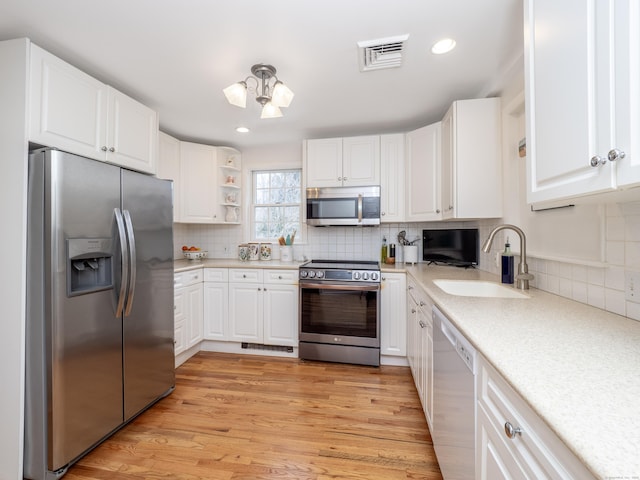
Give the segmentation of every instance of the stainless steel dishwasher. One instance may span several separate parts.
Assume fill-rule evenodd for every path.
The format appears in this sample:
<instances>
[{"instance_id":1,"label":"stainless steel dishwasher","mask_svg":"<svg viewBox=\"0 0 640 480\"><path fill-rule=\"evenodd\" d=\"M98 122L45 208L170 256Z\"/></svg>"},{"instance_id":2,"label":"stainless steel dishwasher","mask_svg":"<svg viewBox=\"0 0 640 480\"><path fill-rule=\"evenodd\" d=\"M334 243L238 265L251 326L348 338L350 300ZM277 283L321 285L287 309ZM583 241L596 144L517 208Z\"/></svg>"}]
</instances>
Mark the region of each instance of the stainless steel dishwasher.
<instances>
[{"instance_id":1,"label":"stainless steel dishwasher","mask_svg":"<svg viewBox=\"0 0 640 480\"><path fill-rule=\"evenodd\" d=\"M438 308L433 306L433 355L434 369L433 392L433 428L432 437L437 458L445 480L474 480L475 473L475 351L467 341Z\"/></svg>"}]
</instances>

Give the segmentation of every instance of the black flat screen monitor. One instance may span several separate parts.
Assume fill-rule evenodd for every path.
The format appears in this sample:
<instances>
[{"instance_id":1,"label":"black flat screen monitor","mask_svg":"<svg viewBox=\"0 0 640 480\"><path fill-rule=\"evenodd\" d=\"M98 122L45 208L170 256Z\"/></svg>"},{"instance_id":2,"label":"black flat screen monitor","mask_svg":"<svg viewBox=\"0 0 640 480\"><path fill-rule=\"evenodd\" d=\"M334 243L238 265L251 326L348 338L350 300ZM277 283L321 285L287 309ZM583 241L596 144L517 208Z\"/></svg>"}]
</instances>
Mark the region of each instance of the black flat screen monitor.
<instances>
[{"instance_id":1,"label":"black flat screen monitor","mask_svg":"<svg viewBox=\"0 0 640 480\"><path fill-rule=\"evenodd\" d=\"M423 261L428 262L440 263L460 266L474 266L478 264L479 252L479 234L478 229L440 229L438 230L423 230Z\"/></svg>"}]
</instances>

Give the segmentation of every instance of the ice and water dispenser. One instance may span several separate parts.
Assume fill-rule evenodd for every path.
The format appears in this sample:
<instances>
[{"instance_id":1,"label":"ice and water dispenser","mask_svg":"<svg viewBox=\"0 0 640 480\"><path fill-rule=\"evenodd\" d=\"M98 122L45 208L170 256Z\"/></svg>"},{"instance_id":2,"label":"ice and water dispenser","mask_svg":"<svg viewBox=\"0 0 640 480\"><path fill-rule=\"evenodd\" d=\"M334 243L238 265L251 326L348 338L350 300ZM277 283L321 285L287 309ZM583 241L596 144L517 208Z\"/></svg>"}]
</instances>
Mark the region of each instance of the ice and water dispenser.
<instances>
[{"instance_id":1,"label":"ice and water dispenser","mask_svg":"<svg viewBox=\"0 0 640 480\"><path fill-rule=\"evenodd\" d=\"M113 251L111 238L75 238L67 240L67 296L75 296L109 289L113 288Z\"/></svg>"}]
</instances>

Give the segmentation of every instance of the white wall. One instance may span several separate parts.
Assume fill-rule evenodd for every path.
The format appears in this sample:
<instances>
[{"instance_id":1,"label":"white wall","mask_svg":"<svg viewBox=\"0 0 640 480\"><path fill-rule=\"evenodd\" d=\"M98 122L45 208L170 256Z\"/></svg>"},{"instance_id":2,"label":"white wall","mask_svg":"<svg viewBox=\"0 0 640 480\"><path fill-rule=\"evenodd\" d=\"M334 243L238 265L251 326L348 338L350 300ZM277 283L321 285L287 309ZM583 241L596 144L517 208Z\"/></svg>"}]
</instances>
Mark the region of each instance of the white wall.
<instances>
[{"instance_id":1,"label":"white wall","mask_svg":"<svg viewBox=\"0 0 640 480\"><path fill-rule=\"evenodd\" d=\"M0 178L0 205L3 228L3 233L0 237L0 249L3 253L3 280L0 290L0 304L2 308L2 333L0 337L0 350L2 357L0 364L0 377L2 384L0 391L0 478L5 479L22 479L23 433L24 365L25 286L26 282L26 187L27 183L26 98L26 81L28 55L27 40L0 41L0 64L2 68L0 80L0 160L2 167Z\"/></svg>"}]
</instances>

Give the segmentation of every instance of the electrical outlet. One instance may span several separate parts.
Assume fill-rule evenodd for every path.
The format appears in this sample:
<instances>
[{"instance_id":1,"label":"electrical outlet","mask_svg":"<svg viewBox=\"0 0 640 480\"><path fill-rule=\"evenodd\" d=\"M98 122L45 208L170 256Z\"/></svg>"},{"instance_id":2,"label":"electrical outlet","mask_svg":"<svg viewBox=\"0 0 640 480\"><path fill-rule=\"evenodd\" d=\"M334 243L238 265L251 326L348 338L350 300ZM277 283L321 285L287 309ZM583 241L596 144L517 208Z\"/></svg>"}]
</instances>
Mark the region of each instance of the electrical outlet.
<instances>
[{"instance_id":1,"label":"electrical outlet","mask_svg":"<svg viewBox=\"0 0 640 480\"><path fill-rule=\"evenodd\" d=\"M625 296L626 300L632 302L636 303L640 303L640 272L628 271L625 274Z\"/></svg>"}]
</instances>

